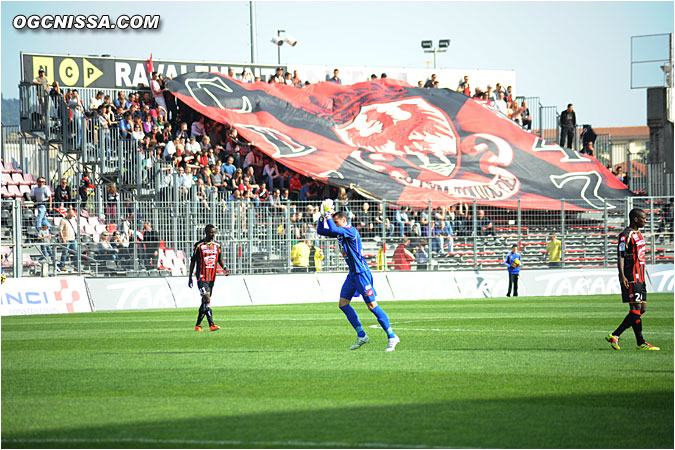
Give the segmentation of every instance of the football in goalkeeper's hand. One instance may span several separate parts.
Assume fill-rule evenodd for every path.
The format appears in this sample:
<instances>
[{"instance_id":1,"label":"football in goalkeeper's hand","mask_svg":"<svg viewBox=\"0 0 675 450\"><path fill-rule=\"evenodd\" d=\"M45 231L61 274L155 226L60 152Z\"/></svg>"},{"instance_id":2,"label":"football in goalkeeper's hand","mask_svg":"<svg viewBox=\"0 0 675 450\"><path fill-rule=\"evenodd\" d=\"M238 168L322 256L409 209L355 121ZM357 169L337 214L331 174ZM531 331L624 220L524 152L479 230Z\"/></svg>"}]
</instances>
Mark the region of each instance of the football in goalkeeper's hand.
<instances>
[{"instance_id":1,"label":"football in goalkeeper's hand","mask_svg":"<svg viewBox=\"0 0 675 450\"><path fill-rule=\"evenodd\" d=\"M324 218L334 213L334 203L332 199L326 199L322 202L321 207L321 216Z\"/></svg>"}]
</instances>

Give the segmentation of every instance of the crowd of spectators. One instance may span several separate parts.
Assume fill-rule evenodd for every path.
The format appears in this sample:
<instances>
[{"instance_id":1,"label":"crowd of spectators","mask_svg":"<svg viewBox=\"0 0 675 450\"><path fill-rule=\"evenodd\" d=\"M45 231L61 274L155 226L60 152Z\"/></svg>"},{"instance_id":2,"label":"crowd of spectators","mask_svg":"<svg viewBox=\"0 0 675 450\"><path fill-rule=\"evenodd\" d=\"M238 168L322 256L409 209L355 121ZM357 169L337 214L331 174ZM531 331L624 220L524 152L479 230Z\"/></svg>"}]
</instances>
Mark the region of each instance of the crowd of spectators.
<instances>
[{"instance_id":1,"label":"crowd of spectators","mask_svg":"<svg viewBox=\"0 0 675 450\"><path fill-rule=\"evenodd\" d=\"M472 91L468 75L465 75L459 82L456 91L474 99L475 100L495 108L515 122L524 129L531 130L532 120L529 109L525 100L518 102L512 86L503 87L500 83L496 83L495 88L488 84L485 89L476 86ZM420 80L416 86L430 89L439 88L439 81L436 74L433 74L424 82Z\"/></svg>"}]
</instances>

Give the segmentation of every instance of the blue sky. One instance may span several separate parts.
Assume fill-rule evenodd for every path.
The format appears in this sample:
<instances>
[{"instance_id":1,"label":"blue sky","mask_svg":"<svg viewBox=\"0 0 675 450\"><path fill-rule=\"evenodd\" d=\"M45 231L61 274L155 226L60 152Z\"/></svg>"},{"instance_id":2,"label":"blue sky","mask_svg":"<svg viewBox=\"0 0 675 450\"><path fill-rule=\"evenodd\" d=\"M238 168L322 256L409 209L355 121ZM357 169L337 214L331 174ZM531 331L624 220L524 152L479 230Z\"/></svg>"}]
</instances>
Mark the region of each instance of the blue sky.
<instances>
[{"instance_id":1,"label":"blue sky","mask_svg":"<svg viewBox=\"0 0 675 450\"><path fill-rule=\"evenodd\" d=\"M340 66L426 67L432 56L421 52L420 40L450 38L452 42L448 52L438 56L438 67L465 69L512 69L516 71L518 94L540 97L543 104L557 106L560 111L569 103L574 103L579 122L602 126L623 126L646 125L646 90L630 90L631 36L673 32L674 11L672 2L293 2L256 2L257 63L276 64L277 48L269 42L279 28L298 38L298 46L282 48L282 60L288 64L322 64ZM249 2L9 2L3 1L1 7L2 94L6 97L18 97L19 51L78 55L109 54L113 56L147 58L151 51L156 59L235 62L250 62ZM106 14L115 17L121 14L160 14L162 28L151 31L49 31L13 30L12 19L19 14Z\"/></svg>"}]
</instances>

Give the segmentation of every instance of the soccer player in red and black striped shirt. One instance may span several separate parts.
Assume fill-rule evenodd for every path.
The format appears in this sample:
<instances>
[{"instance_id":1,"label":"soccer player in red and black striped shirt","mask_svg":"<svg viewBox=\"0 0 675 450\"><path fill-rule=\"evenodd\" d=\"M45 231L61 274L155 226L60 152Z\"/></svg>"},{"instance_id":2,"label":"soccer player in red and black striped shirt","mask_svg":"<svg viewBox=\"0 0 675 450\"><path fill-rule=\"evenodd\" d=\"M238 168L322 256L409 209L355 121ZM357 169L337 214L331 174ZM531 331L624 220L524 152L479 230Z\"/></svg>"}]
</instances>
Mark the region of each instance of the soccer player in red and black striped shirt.
<instances>
[{"instance_id":1,"label":"soccer player in red and black striped shirt","mask_svg":"<svg viewBox=\"0 0 675 450\"><path fill-rule=\"evenodd\" d=\"M645 272L645 262L646 244L640 230L646 224L646 213L641 209L635 208L629 212L630 225L619 234L617 253L618 251L618 263L619 277L623 303L629 303L629 313L617 329L606 337L613 349L620 350L618 341L620 334L628 328L632 327L636 337L638 350L660 350L660 348L653 346L645 341L642 335L642 316L646 310L646 302L647 298Z\"/></svg>"},{"instance_id":2,"label":"soccer player in red and black striped shirt","mask_svg":"<svg viewBox=\"0 0 675 450\"><path fill-rule=\"evenodd\" d=\"M216 228L214 225L210 224L204 228L205 237L194 245L190 264L188 285L191 289L193 284L192 275L197 267L197 285L202 296L202 303L199 309L198 319L194 330L202 332L201 323L205 315L210 325L210 331L217 331L220 327L213 322L212 311L210 307L210 300L216 276L217 264L221 265L225 272L225 275L229 275L229 270L226 265L221 251L220 244L215 242Z\"/></svg>"}]
</instances>

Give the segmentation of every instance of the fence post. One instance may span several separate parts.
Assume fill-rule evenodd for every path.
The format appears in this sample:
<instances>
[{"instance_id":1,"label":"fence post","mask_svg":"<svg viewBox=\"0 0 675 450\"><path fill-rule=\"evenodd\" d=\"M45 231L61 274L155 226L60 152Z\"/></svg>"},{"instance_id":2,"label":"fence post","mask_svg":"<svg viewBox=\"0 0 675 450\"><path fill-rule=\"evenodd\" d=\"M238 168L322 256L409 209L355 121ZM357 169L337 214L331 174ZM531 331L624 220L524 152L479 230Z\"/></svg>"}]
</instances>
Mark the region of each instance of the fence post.
<instances>
[{"instance_id":1,"label":"fence post","mask_svg":"<svg viewBox=\"0 0 675 450\"><path fill-rule=\"evenodd\" d=\"M387 204L386 200L381 200L382 210L382 224L381 228L382 238L383 262L383 271L387 272L388 268L386 253L387 233L386 224L385 224L387 216ZM379 254L379 249L378 252Z\"/></svg>"},{"instance_id":2,"label":"fence post","mask_svg":"<svg viewBox=\"0 0 675 450\"><path fill-rule=\"evenodd\" d=\"M624 223L630 223L629 217L629 213L630 211L633 207L633 198L631 197L626 197L625 201L626 201L625 207L624 210Z\"/></svg>"},{"instance_id":3,"label":"fence post","mask_svg":"<svg viewBox=\"0 0 675 450\"><path fill-rule=\"evenodd\" d=\"M476 219L477 211L477 204L476 199L473 199L472 223L472 228L473 250L473 266L474 270L478 270L477 253L477 223Z\"/></svg>"},{"instance_id":4,"label":"fence post","mask_svg":"<svg viewBox=\"0 0 675 450\"><path fill-rule=\"evenodd\" d=\"M252 261L253 249L254 224L255 216L253 208L249 208L247 211L248 218L247 221L247 227L249 239L247 243L246 250L246 264L241 264L244 266L247 273L252 273ZM242 267L242 271L244 270Z\"/></svg>"},{"instance_id":5,"label":"fence post","mask_svg":"<svg viewBox=\"0 0 675 450\"><path fill-rule=\"evenodd\" d=\"M428 206L427 233L426 240L427 244L428 260L428 270L432 270L434 258L431 250L432 246L431 239L432 239L431 235L431 231L432 223L434 223L432 216L432 207L431 200L428 200ZM422 240L424 248L424 239L423 242Z\"/></svg>"},{"instance_id":6,"label":"fence post","mask_svg":"<svg viewBox=\"0 0 675 450\"><path fill-rule=\"evenodd\" d=\"M565 201L563 198L561 201L561 267L565 267L565 261L566 239L566 235L565 212Z\"/></svg>"},{"instance_id":7,"label":"fence post","mask_svg":"<svg viewBox=\"0 0 675 450\"><path fill-rule=\"evenodd\" d=\"M13 240L15 245L14 250L14 255L13 274L14 278L20 278L22 275L23 260L22 255L22 230L21 226L23 221L22 218L22 209L20 199L15 198L12 204L13 210L12 219L13 217Z\"/></svg>"},{"instance_id":8,"label":"fence post","mask_svg":"<svg viewBox=\"0 0 675 450\"><path fill-rule=\"evenodd\" d=\"M518 244L518 248L521 253L522 253L521 245L522 237L522 227L521 229L522 222L522 218L521 199L517 199L517 226Z\"/></svg>"},{"instance_id":9,"label":"fence post","mask_svg":"<svg viewBox=\"0 0 675 450\"><path fill-rule=\"evenodd\" d=\"M604 261L603 266L608 268L608 259L609 255L608 246L608 222L607 203L606 199L603 199L603 212L604 234L603 232L604 238Z\"/></svg>"},{"instance_id":10,"label":"fence post","mask_svg":"<svg viewBox=\"0 0 675 450\"><path fill-rule=\"evenodd\" d=\"M650 197L651 204L650 219L650 226L651 242L650 246L651 250L651 263L655 265L655 258L656 248L655 243L656 237L654 219L654 197Z\"/></svg>"},{"instance_id":11,"label":"fence post","mask_svg":"<svg viewBox=\"0 0 675 450\"><path fill-rule=\"evenodd\" d=\"M291 234L290 209L287 204L284 213L284 221L285 231L284 229L285 238L284 249L285 259L284 263L286 267L286 272L289 273L291 272Z\"/></svg>"}]
</instances>

